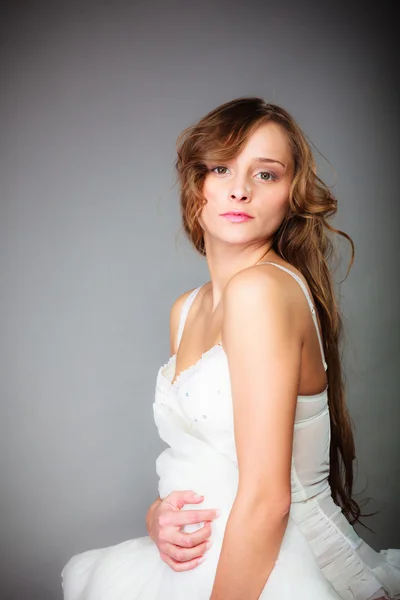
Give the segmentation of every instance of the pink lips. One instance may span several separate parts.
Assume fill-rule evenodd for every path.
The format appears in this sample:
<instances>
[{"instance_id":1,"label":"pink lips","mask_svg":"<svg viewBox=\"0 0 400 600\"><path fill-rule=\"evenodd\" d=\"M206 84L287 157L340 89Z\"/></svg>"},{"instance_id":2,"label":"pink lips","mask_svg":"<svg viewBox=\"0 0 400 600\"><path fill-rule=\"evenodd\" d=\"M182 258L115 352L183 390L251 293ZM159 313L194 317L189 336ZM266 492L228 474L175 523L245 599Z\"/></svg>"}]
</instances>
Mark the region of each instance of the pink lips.
<instances>
[{"instance_id":1,"label":"pink lips","mask_svg":"<svg viewBox=\"0 0 400 600\"><path fill-rule=\"evenodd\" d=\"M231 221L232 222L244 222L254 218L252 217L246 213L242 212L229 212L221 215L223 217Z\"/></svg>"}]
</instances>

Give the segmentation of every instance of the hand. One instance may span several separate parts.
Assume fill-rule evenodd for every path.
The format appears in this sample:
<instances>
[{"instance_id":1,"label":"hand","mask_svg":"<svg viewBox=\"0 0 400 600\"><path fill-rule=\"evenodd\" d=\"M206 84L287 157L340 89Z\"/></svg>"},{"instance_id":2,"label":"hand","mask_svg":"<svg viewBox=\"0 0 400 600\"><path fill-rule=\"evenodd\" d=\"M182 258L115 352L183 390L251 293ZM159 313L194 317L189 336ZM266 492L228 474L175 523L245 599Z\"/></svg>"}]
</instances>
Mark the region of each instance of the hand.
<instances>
[{"instance_id":1,"label":"hand","mask_svg":"<svg viewBox=\"0 0 400 600\"><path fill-rule=\"evenodd\" d=\"M215 509L181 510L185 504L195 504L200 503L204 500L204 496L198 496L191 490L171 492L165 499L156 501L149 510L147 521L149 534L159 549L161 558L175 571L184 571L192 569L202 562L203 555L208 548L208 540L211 534L211 521L219 515ZM183 525L204 522L204 526L192 533L187 533L180 530Z\"/></svg>"}]
</instances>

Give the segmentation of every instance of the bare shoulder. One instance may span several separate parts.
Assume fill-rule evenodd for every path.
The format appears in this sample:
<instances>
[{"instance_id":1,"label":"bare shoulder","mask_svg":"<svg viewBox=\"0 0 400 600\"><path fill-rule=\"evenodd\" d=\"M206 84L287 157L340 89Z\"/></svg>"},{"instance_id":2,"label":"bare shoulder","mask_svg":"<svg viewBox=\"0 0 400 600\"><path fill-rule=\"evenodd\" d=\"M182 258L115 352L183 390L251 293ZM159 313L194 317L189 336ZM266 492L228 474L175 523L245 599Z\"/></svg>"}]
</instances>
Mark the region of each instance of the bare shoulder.
<instances>
[{"instance_id":1,"label":"bare shoulder","mask_svg":"<svg viewBox=\"0 0 400 600\"><path fill-rule=\"evenodd\" d=\"M196 288L192 288L178 296L172 305L170 312L170 350L171 354L175 354L177 349L177 336L180 318L181 313L183 305L186 300L189 296Z\"/></svg>"},{"instance_id":2,"label":"bare shoulder","mask_svg":"<svg viewBox=\"0 0 400 600\"><path fill-rule=\"evenodd\" d=\"M288 287L288 275L282 270L270 265L257 265L242 270L235 274L229 281L224 292L224 304L242 305L255 306L258 302L265 307L265 301L268 300L273 303L278 301L281 302L290 302L291 296L292 286ZM295 272L294 268L290 267L291 271Z\"/></svg>"},{"instance_id":3,"label":"bare shoulder","mask_svg":"<svg viewBox=\"0 0 400 600\"><path fill-rule=\"evenodd\" d=\"M272 321L275 329L285 329L289 326L293 334L301 332L303 326L298 312L299 302L304 301L301 297L303 294L297 282L283 270L271 265L257 265L242 270L235 274L229 281L224 291L223 304L223 337L228 337L228 331L237 329L240 325L240 330L252 328L264 328L264 333L271 331ZM297 275L298 271L289 264L288 268Z\"/></svg>"},{"instance_id":4,"label":"bare shoulder","mask_svg":"<svg viewBox=\"0 0 400 600\"><path fill-rule=\"evenodd\" d=\"M243 269L234 275L229 281L224 292L224 306L226 302L237 304L249 303L253 305L259 302L264 306L267 299L273 302L283 302L288 304L297 303L298 297L301 296L298 283L287 273L283 270L273 265L265 264L261 264ZM307 283L301 273L291 264L281 261L279 264L290 271L295 275L300 278L307 287Z\"/></svg>"}]
</instances>

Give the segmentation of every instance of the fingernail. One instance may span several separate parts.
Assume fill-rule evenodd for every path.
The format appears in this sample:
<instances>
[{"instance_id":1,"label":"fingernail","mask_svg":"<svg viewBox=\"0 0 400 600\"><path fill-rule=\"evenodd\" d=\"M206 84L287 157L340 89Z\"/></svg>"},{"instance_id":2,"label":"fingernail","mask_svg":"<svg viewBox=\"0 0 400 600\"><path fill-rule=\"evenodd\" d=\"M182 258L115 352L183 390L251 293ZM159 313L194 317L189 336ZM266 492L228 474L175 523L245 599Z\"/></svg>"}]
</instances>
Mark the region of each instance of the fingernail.
<instances>
[{"instance_id":1,"label":"fingernail","mask_svg":"<svg viewBox=\"0 0 400 600\"><path fill-rule=\"evenodd\" d=\"M206 551L209 550L210 546L211 547L213 543L212 541L209 541L206 545L205 547Z\"/></svg>"},{"instance_id":2,"label":"fingernail","mask_svg":"<svg viewBox=\"0 0 400 600\"><path fill-rule=\"evenodd\" d=\"M221 513L220 510L216 510L216 518L220 517Z\"/></svg>"},{"instance_id":3,"label":"fingernail","mask_svg":"<svg viewBox=\"0 0 400 600\"><path fill-rule=\"evenodd\" d=\"M203 556L198 559L198 564L203 563L206 558L207 557L203 555Z\"/></svg>"},{"instance_id":4,"label":"fingernail","mask_svg":"<svg viewBox=\"0 0 400 600\"><path fill-rule=\"evenodd\" d=\"M198 494L194 494L194 498L197 499L199 499L203 497L202 495Z\"/></svg>"}]
</instances>

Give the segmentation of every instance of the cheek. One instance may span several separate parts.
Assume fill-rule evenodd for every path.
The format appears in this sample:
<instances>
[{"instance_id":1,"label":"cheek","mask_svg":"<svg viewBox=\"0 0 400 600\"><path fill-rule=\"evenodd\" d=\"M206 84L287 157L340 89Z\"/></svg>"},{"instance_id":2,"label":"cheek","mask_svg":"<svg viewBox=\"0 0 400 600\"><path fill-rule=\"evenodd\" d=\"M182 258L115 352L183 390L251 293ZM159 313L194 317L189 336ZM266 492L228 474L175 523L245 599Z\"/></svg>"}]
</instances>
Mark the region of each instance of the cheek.
<instances>
[{"instance_id":1,"label":"cheek","mask_svg":"<svg viewBox=\"0 0 400 600\"><path fill-rule=\"evenodd\" d=\"M220 202L221 192L217 190L215 185L209 185L206 180L201 191L203 195L207 201L204 206L199 216L199 221L201 226L203 226L203 223L208 221L214 217Z\"/></svg>"},{"instance_id":2,"label":"cheek","mask_svg":"<svg viewBox=\"0 0 400 600\"><path fill-rule=\"evenodd\" d=\"M226 198L229 193L230 188L232 184L225 178L219 178L211 173L206 175L203 181L202 192L205 197L211 201L222 201Z\"/></svg>"},{"instance_id":3,"label":"cheek","mask_svg":"<svg viewBox=\"0 0 400 600\"><path fill-rule=\"evenodd\" d=\"M203 230L208 228L208 224L212 221L212 217L210 214L210 203L208 199L207 198L207 202L203 207L201 213L199 214L198 221Z\"/></svg>"},{"instance_id":4,"label":"cheek","mask_svg":"<svg viewBox=\"0 0 400 600\"><path fill-rule=\"evenodd\" d=\"M285 214L286 214L289 209L289 193L282 195L278 204L278 211L284 215Z\"/></svg>"},{"instance_id":5,"label":"cheek","mask_svg":"<svg viewBox=\"0 0 400 600\"><path fill-rule=\"evenodd\" d=\"M289 203L289 190L284 189L278 190L276 189L271 191L266 197L265 195L260 203L263 207L258 215L262 218L263 227L268 224L268 226L277 229L288 214L290 206Z\"/></svg>"},{"instance_id":6,"label":"cheek","mask_svg":"<svg viewBox=\"0 0 400 600\"><path fill-rule=\"evenodd\" d=\"M281 188L274 190L270 197L270 202L271 204L277 212L284 212L288 209L289 205L289 200L290 186L285 186Z\"/></svg>"},{"instance_id":7,"label":"cheek","mask_svg":"<svg viewBox=\"0 0 400 600\"><path fill-rule=\"evenodd\" d=\"M215 185L216 184L212 185L209 179L206 179L203 184L202 193L205 197L206 198L208 203L210 204L214 203L216 199L218 196L218 190Z\"/></svg>"}]
</instances>

